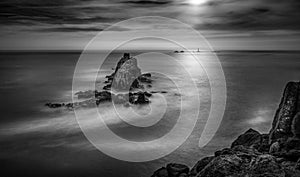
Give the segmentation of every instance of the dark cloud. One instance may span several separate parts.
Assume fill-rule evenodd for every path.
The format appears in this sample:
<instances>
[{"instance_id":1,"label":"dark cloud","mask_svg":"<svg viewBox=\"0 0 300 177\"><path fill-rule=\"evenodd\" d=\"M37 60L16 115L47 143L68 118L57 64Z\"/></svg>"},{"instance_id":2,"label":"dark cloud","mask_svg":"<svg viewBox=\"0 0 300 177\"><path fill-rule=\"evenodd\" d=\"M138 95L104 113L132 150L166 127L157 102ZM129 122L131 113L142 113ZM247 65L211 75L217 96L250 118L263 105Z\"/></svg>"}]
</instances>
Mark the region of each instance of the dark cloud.
<instances>
[{"instance_id":1,"label":"dark cloud","mask_svg":"<svg viewBox=\"0 0 300 177\"><path fill-rule=\"evenodd\" d=\"M111 10L104 7L98 6L93 6L93 4L87 4L94 1L81 0L77 1L73 0L51 0L53 1L27 0L29 1L21 0L17 1L15 0L9 1L5 0L0 2L0 23L3 25L27 25L25 24L34 25L50 25L48 26L59 24L77 24L104 23L113 23L111 22L122 20L122 17L116 17L112 15L106 15L105 13Z\"/></svg>"},{"instance_id":2,"label":"dark cloud","mask_svg":"<svg viewBox=\"0 0 300 177\"><path fill-rule=\"evenodd\" d=\"M286 29L300 29L300 24L298 23L300 19L300 13L297 7L299 7L299 1L291 0L282 1L272 0L254 0L250 1L240 0L211 0L207 4L209 11L209 15L203 19L204 22L198 25L196 24L196 28L201 29L243 30L253 30Z\"/></svg>"},{"instance_id":3,"label":"dark cloud","mask_svg":"<svg viewBox=\"0 0 300 177\"><path fill-rule=\"evenodd\" d=\"M122 3L130 4L139 5L155 5L153 6L158 5L166 5L171 3L174 1L164 0L132 0L128 1L122 1Z\"/></svg>"},{"instance_id":4,"label":"dark cloud","mask_svg":"<svg viewBox=\"0 0 300 177\"><path fill-rule=\"evenodd\" d=\"M108 25L103 26L99 27L95 26L86 27L68 26L55 27L47 28L43 27L32 30L32 31L47 32L98 32L103 31L107 28L111 26ZM113 27L109 28L109 31L129 31L130 29L122 27L121 27L115 26L117 27Z\"/></svg>"},{"instance_id":5,"label":"dark cloud","mask_svg":"<svg viewBox=\"0 0 300 177\"><path fill-rule=\"evenodd\" d=\"M103 29L95 27L53 27L51 28L45 28L37 29L34 31L49 32L98 32L103 31Z\"/></svg>"},{"instance_id":6,"label":"dark cloud","mask_svg":"<svg viewBox=\"0 0 300 177\"><path fill-rule=\"evenodd\" d=\"M0 24L10 27L14 30L18 29L22 30L22 26L31 26L33 29L36 25L38 31L41 27L47 31L75 32L80 31L86 32L91 31L99 31L99 28L89 27L93 25L107 26L116 22L133 17L159 15L173 18L177 18L199 29L228 30L283 29L300 29L300 12L299 10L300 4L299 0L228 0L210 0L203 4L199 10L191 9L191 6L186 1L172 0L104 0L100 1L96 0L2 0L0 3ZM57 27L57 25L77 25L77 27Z\"/></svg>"}]
</instances>

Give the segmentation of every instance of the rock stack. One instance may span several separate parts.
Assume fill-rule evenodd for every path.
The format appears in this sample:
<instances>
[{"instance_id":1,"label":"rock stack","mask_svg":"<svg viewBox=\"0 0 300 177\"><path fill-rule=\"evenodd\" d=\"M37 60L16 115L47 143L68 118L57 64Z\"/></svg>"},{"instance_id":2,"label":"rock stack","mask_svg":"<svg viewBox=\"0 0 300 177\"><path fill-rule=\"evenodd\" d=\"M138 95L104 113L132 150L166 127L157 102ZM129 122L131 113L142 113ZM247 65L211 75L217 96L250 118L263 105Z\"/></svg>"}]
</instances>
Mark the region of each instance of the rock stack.
<instances>
[{"instance_id":1,"label":"rock stack","mask_svg":"<svg viewBox=\"0 0 300 177\"><path fill-rule=\"evenodd\" d=\"M244 134L240 135L232 144L230 148L226 148L215 152L213 156L203 158L196 163L190 170L180 171L180 173L173 173L179 170L170 168L167 168L170 164L155 171L152 177L228 177L226 176L235 177L300 177L300 95L300 82L289 82L284 91L282 99L273 121L271 129L269 134L261 134L257 131L252 129L247 130ZM182 164L176 164L172 163L171 166L177 166L181 169L188 169L188 167Z\"/></svg>"},{"instance_id":2,"label":"rock stack","mask_svg":"<svg viewBox=\"0 0 300 177\"><path fill-rule=\"evenodd\" d=\"M150 103L150 98L153 94L144 90L143 82L148 85L152 83L151 74L147 73L142 74L141 70L138 66L136 58L130 57L130 53L125 53L122 57L117 64L115 71L110 75L106 76L105 86L103 87L103 91L91 90L78 92L74 95L77 95L78 99L86 99L80 102L70 103L46 103L45 106L52 108L59 108L64 107L74 109L72 108L92 107L96 106L103 102L111 101L116 104L123 104L127 106L131 104L146 104Z\"/></svg>"}]
</instances>

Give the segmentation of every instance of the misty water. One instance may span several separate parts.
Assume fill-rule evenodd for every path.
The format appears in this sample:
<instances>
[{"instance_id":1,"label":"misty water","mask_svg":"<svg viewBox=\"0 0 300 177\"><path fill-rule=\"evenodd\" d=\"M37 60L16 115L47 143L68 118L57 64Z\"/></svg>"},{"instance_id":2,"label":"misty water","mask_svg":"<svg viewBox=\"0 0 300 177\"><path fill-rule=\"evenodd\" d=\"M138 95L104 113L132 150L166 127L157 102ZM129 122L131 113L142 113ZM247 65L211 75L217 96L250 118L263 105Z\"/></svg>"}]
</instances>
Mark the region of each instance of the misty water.
<instances>
[{"instance_id":1,"label":"misty water","mask_svg":"<svg viewBox=\"0 0 300 177\"><path fill-rule=\"evenodd\" d=\"M273 116L278 105L285 84L292 80L299 80L300 66L299 53L295 52L221 52L216 54L220 60L225 74L227 89L227 101L225 113L220 127L212 140L203 148L198 148L198 142L210 109L210 86L204 70L196 64L185 54L170 54L177 59L178 63L173 63L160 55L143 56L136 53L131 54L137 56L142 72L155 69L159 71L164 71L169 76L173 76L173 81L159 73L152 75L155 81L149 91L167 91L163 94L154 94L151 100L152 109L156 110L151 117L143 117L145 121L161 117L160 110L163 106L163 99L168 103L163 120L149 128L133 127L121 121L115 113L111 106L105 103L99 106L99 110L110 128L118 135L124 138L136 141L148 141L161 137L173 127L179 115L180 109L187 110L185 116L189 119L189 113L198 108L200 113L195 127L191 135L183 145L169 155L153 161L138 163L121 161L110 157L99 151L87 140L78 125L73 111L62 109L49 109L43 105L48 102L72 102L72 82L74 70L80 53L19 53L15 54L5 53L0 54L0 92L2 96L1 102L0 137L0 161L8 173L24 175L46 175L106 176L151 176L154 170L171 162L183 163L191 166L202 157L210 155L216 150L226 147L240 134L251 127L264 133L269 131ZM102 88L105 75L112 73L117 61L121 58L122 52L110 55L99 72L94 70L85 71L86 77L82 80L88 80L91 74L98 74L96 88ZM192 73L192 80L197 85L198 93L189 90L189 79L180 68L180 63L187 66ZM132 107L137 113L147 115L151 110L148 105L140 107ZM131 153L137 150L119 144L117 148L126 153ZM185 100L192 100L195 94L199 94L201 105L193 104ZM93 117L86 109L86 118L89 126L93 126ZM210 62L210 56L202 52L199 56L203 62ZM128 113L128 109L121 105L117 105L117 110L124 114ZM181 93L173 82L181 83L185 91ZM129 117L132 124L139 122L138 116ZM154 144L151 148L158 149L162 148L160 144ZM182 107L178 106L183 102Z\"/></svg>"}]
</instances>

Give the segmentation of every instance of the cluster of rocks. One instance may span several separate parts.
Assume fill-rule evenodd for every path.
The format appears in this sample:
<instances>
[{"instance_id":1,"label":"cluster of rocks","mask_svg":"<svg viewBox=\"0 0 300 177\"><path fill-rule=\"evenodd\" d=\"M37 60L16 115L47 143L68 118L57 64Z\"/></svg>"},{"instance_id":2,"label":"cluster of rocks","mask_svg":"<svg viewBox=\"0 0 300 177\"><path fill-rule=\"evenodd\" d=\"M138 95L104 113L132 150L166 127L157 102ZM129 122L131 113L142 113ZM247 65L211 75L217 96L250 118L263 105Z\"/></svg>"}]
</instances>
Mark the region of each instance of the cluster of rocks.
<instances>
[{"instance_id":1,"label":"cluster of rocks","mask_svg":"<svg viewBox=\"0 0 300 177\"><path fill-rule=\"evenodd\" d=\"M300 130L300 82L289 82L286 87L280 104L273 121L272 127L269 134L261 134L257 131L252 129L247 130L244 134L240 135L232 144L230 148L226 148L215 152L213 156L206 157L198 161L191 169L187 165L172 163L155 171L152 177L224 177L228 176L235 177L300 177L300 138L299 134Z\"/></svg>"},{"instance_id":2,"label":"cluster of rocks","mask_svg":"<svg viewBox=\"0 0 300 177\"><path fill-rule=\"evenodd\" d=\"M122 58L118 62L114 72L112 74L105 77L107 80L103 83L107 84L103 87L103 91L92 90L84 91L77 92L75 95L80 99L87 99L79 102L71 103L46 103L45 105L50 108L59 108L61 107L72 108L93 107L103 102L113 101L116 104L123 104L128 107L131 104L146 104L150 103L150 99L149 99L152 95L152 93L159 93L155 92L150 93L144 90L144 84L147 84L148 87L152 87L151 84L153 80L151 78L151 73L146 73L142 74L140 69L137 64L137 59L130 57L130 53L125 53ZM165 91L160 93L166 93Z\"/></svg>"}]
</instances>

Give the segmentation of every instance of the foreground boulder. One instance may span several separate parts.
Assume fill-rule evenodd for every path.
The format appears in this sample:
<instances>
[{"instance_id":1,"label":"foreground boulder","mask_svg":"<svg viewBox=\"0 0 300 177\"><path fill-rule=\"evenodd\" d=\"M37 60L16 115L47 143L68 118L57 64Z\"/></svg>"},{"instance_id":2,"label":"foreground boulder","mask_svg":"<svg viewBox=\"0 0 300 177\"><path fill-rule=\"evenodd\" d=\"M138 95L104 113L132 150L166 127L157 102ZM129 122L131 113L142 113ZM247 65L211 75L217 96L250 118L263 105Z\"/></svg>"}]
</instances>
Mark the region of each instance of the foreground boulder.
<instances>
[{"instance_id":1,"label":"foreground boulder","mask_svg":"<svg viewBox=\"0 0 300 177\"><path fill-rule=\"evenodd\" d=\"M259 132L252 129L250 129L245 132L245 133L241 135L233 142L231 146L232 148L239 145L243 145L244 146L256 148L259 147L262 140L262 136Z\"/></svg>"},{"instance_id":2,"label":"foreground boulder","mask_svg":"<svg viewBox=\"0 0 300 177\"><path fill-rule=\"evenodd\" d=\"M271 130L269 134L260 134L257 130L250 129L238 137L232 144L230 148L225 148L215 152L214 156L206 157L198 161L188 173L188 177L270 177L300 177L300 124L299 116L300 117L300 82L289 82L286 87L281 102L274 118ZM171 175L166 168L161 168L159 174L157 170L154 177L166 177L166 173L170 177Z\"/></svg>"},{"instance_id":3,"label":"foreground boulder","mask_svg":"<svg viewBox=\"0 0 300 177\"><path fill-rule=\"evenodd\" d=\"M268 134L261 134L257 131L250 128L250 129L245 132L245 133L241 135L232 143L231 148L236 147L234 146L242 145L246 147L254 148L261 152L268 152L269 150L270 145L269 144L269 138Z\"/></svg>"},{"instance_id":4,"label":"foreground boulder","mask_svg":"<svg viewBox=\"0 0 300 177\"><path fill-rule=\"evenodd\" d=\"M206 157L198 161L191 170L190 172L190 176L195 176L207 166L214 158L213 156L209 156L211 157Z\"/></svg>"},{"instance_id":5,"label":"foreground boulder","mask_svg":"<svg viewBox=\"0 0 300 177\"><path fill-rule=\"evenodd\" d=\"M185 165L182 164L172 163L170 164L169 164L165 167L163 167L155 171L153 175L150 177L188 177L189 169L189 167Z\"/></svg>"},{"instance_id":6,"label":"foreground boulder","mask_svg":"<svg viewBox=\"0 0 300 177\"><path fill-rule=\"evenodd\" d=\"M168 176L171 177L183 177L188 175L189 171L189 167L185 165L173 163L172 164L168 164L166 168L168 173Z\"/></svg>"}]
</instances>

